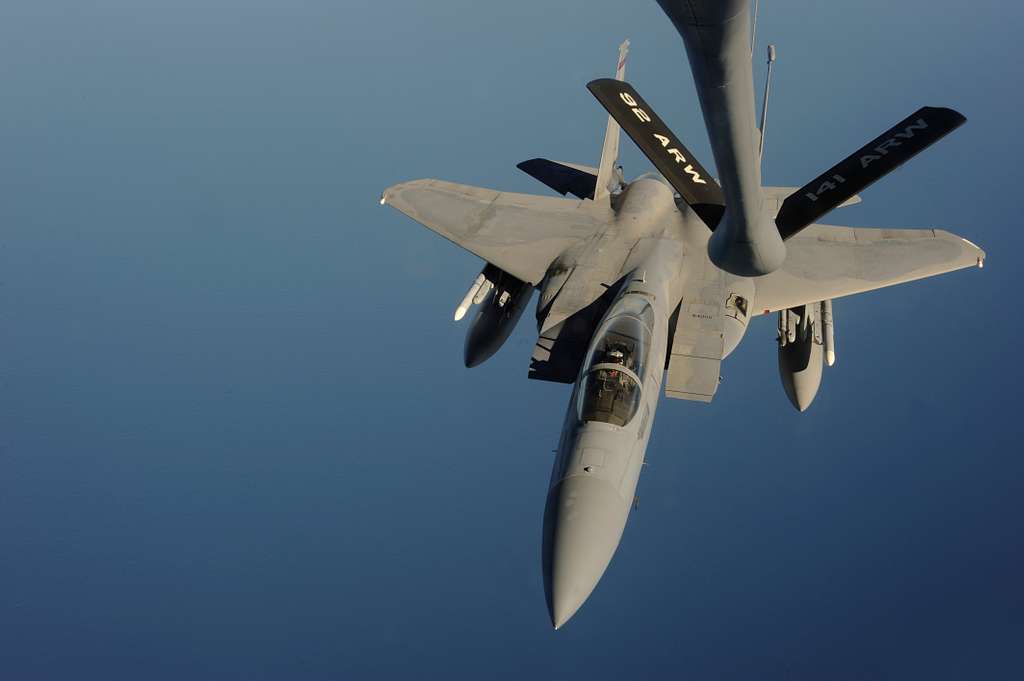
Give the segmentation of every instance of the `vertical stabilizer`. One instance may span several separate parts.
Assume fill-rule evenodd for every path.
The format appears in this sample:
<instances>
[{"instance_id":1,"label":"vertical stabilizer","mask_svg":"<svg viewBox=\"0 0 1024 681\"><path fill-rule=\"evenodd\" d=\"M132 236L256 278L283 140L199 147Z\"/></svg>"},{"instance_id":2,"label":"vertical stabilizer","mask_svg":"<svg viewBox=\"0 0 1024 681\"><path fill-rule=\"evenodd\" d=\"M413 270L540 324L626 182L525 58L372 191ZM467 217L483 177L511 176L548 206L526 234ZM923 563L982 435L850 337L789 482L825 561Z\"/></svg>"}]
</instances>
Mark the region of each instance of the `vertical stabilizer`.
<instances>
[{"instance_id":1,"label":"vertical stabilizer","mask_svg":"<svg viewBox=\"0 0 1024 681\"><path fill-rule=\"evenodd\" d=\"M611 189L618 184L615 171L619 154L620 126L613 117L609 115L602 151L594 195L594 201L601 200L608 196ZM630 43L626 39L620 46L615 79L622 81L624 77L626 61Z\"/></svg>"}]
</instances>

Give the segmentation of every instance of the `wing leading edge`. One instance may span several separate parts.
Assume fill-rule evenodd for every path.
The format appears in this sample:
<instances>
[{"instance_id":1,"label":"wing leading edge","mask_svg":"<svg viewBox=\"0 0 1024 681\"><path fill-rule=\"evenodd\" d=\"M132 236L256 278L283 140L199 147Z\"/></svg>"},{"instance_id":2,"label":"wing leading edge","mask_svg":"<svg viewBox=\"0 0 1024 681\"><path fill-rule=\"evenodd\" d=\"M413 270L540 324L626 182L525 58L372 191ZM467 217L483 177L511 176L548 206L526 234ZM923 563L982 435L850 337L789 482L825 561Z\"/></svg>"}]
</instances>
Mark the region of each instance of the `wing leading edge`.
<instances>
[{"instance_id":1,"label":"wing leading edge","mask_svg":"<svg viewBox=\"0 0 1024 681\"><path fill-rule=\"evenodd\" d=\"M380 203L390 205L440 235L523 281L536 284L542 280L550 264L567 249L590 236L600 227L601 221L592 210L593 203L578 200L502 192L432 179L422 179L394 185L384 191Z\"/></svg>"},{"instance_id":2,"label":"wing leading edge","mask_svg":"<svg viewBox=\"0 0 1024 681\"><path fill-rule=\"evenodd\" d=\"M787 241L787 258L782 268L755 280L756 292L754 309L759 314L873 290L973 266L983 266L985 252L970 241L940 229L886 229L841 227L814 224Z\"/></svg>"}]
</instances>

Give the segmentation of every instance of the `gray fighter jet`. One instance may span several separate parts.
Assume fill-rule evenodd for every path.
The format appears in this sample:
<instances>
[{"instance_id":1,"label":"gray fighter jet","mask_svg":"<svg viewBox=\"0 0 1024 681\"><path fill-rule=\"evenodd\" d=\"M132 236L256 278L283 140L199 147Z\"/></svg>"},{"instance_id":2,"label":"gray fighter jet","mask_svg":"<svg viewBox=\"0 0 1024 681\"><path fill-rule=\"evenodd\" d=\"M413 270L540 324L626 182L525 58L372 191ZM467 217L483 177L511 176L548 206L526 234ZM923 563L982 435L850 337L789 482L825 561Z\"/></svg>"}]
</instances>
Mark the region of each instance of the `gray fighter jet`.
<instances>
[{"instance_id":1,"label":"gray fighter jet","mask_svg":"<svg viewBox=\"0 0 1024 681\"><path fill-rule=\"evenodd\" d=\"M529 370L530 378L574 384L549 486L543 525L543 571L548 609L555 629L564 624L590 595L616 550L630 512L660 396L710 402L718 388L720 364L738 345L753 315L779 313L779 369L786 393L797 410L806 410L818 390L824 364L835 362L832 299L982 264L986 253L968 240L938 229L851 228L816 223L833 209L859 201L857 193L964 122L963 116L949 109L925 106L801 188L761 186L760 149L763 139L756 123L751 62L751 16L747 0L658 0L683 39L696 84L719 178L714 179L623 77L628 41L621 46L615 78L594 81L587 86L610 114L600 162L597 168L542 159L525 160L519 167L566 198L507 193L426 178L386 188L381 200L487 262L455 312L456 321L478 305L465 345L465 365L474 366L490 357L506 340L537 288L538 335ZM658 169L626 183L617 163L620 125Z\"/></svg>"}]
</instances>

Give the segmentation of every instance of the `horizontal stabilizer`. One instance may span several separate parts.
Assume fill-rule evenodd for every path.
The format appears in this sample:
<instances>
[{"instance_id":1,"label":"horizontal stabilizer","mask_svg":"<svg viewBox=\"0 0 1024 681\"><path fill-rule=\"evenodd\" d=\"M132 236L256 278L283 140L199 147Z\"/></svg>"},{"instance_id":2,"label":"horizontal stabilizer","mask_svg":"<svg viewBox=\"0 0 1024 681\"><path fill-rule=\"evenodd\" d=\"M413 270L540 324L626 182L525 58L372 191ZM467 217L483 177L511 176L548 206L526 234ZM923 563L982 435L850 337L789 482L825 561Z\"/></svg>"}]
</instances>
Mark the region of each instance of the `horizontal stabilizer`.
<instances>
[{"instance_id":1,"label":"horizontal stabilizer","mask_svg":"<svg viewBox=\"0 0 1024 681\"><path fill-rule=\"evenodd\" d=\"M882 134L789 196L783 203L776 218L776 224L783 239L789 238L850 198L904 163L964 123L966 118L950 108L923 107Z\"/></svg>"},{"instance_id":2,"label":"horizontal stabilizer","mask_svg":"<svg viewBox=\"0 0 1024 681\"><path fill-rule=\"evenodd\" d=\"M597 180L596 172L592 173L580 166L562 163L542 158L534 158L517 164L517 168L564 196L570 193L581 199L593 199Z\"/></svg>"},{"instance_id":3,"label":"horizontal stabilizer","mask_svg":"<svg viewBox=\"0 0 1024 681\"><path fill-rule=\"evenodd\" d=\"M605 78L592 81L586 86L685 201L713 231L724 212L724 196L718 184L631 85L623 81Z\"/></svg>"}]
</instances>

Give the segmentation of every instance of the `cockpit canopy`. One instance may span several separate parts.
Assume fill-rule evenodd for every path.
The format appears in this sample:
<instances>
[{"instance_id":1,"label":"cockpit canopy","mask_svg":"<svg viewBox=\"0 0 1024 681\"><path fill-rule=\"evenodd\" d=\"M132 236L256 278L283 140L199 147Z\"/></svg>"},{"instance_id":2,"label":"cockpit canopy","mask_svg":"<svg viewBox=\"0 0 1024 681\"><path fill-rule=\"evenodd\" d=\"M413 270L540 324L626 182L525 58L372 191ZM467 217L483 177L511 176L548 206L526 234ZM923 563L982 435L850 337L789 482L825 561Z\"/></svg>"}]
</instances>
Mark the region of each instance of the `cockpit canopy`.
<instances>
[{"instance_id":1,"label":"cockpit canopy","mask_svg":"<svg viewBox=\"0 0 1024 681\"><path fill-rule=\"evenodd\" d=\"M597 421L619 426L626 426L639 410L642 383L649 353L653 314L649 304L641 297L628 293L616 306L615 314L601 327L586 363L587 369L580 386L579 416L582 421Z\"/></svg>"}]
</instances>

